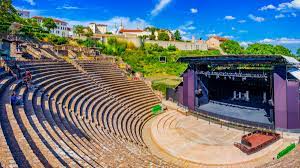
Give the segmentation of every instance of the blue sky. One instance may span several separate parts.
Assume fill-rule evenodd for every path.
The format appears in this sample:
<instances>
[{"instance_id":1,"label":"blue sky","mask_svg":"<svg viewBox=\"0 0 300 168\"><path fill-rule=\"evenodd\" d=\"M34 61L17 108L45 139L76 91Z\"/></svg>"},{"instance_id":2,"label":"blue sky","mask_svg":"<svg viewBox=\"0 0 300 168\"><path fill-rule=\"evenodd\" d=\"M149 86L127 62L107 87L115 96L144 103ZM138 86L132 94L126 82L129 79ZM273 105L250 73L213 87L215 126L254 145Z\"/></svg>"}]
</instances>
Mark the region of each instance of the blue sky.
<instances>
[{"instance_id":1,"label":"blue sky","mask_svg":"<svg viewBox=\"0 0 300 168\"><path fill-rule=\"evenodd\" d=\"M185 39L189 39L193 36L205 39L211 35L218 35L227 37L239 41L243 45L255 42L260 42L285 45L295 51L296 48L300 48L300 0L228 0L224 1L220 0L125 0L65 0L13 0L13 4L19 9L30 10L32 16L37 15L53 17L67 21L72 25L78 24L82 24L86 25L90 22L95 22L108 24L111 29L120 24L121 20L126 28L142 28L148 26L152 26L174 30L180 30Z\"/></svg>"}]
</instances>

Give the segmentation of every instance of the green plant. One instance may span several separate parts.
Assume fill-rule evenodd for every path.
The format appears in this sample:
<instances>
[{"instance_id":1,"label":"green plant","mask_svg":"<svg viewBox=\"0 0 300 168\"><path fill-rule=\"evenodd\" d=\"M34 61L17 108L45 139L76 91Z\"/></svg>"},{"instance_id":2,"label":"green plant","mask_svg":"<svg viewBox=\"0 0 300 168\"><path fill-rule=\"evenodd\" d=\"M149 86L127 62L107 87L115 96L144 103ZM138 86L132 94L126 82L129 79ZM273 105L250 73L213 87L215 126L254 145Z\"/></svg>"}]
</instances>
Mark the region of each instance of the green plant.
<instances>
[{"instance_id":1,"label":"green plant","mask_svg":"<svg viewBox=\"0 0 300 168\"><path fill-rule=\"evenodd\" d=\"M182 38L180 33L179 30L176 30L174 34L175 40L180 41L181 41Z\"/></svg>"},{"instance_id":2,"label":"green plant","mask_svg":"<svg viewBox=\"0 0 300 168\"><path fill-rule=\"evenodd\" d=\"M225 53L230 54L243 54L244 52L244 48L240 46L241 45L237 42L232 40L228 40L224 42L220 45L220 46Z\"/></svg>"},{"instance_id":3,"label":"green plant","mask_svg":"<svg viewBox=\"0 0 300 168\"><path fill-rule=\"evenodd\" d=\"M48 31L52 30L56 28L57 28L57 26L53 19L51 18L44 18L43 21L42 25L46 28L47 28Z\"/></svg>"},{"instance_id":4,"label":"green plant","mask_svg":"<svg viewBox=\"0 0 300 168\"><path fill-rule=\"evenodd\" d=\"M158 40L165 41L169 41L170 39L169 35L167 35L169 34L164 31L162 31L158 33Z\"/></svg>"},{"instance_id":5,"label":"green plant","mask_svg":"<svg viewBox=\"0 0 300 168\"><path fill-rule=\"evenodd\" d=\"M175 45L169 45L167 49L169 51L176 51L176 49L177 49Z\"/></svg>"},{"instance_id":6,"label":"green plant","mask_svg":"<svg viewBox=\"0 0 300 168\"><path fill-rule=\"evenodd\" d=\"M78 25L74 26L74 33L80 37L80 36L84 34L84 27L81 25Z\"/></svg>"}]
</instances>

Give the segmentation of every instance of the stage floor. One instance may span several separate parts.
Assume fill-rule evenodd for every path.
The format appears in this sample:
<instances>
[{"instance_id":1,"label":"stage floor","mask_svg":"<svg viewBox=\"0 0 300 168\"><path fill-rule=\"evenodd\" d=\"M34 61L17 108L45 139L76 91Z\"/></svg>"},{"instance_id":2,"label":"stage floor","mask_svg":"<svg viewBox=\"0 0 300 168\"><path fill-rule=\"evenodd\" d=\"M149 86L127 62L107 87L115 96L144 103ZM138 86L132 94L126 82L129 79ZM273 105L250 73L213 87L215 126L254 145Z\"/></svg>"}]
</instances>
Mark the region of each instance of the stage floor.
<instances>
[{"instance_id":1,"label":"stage floor","mask_svg":"<svg viewBox=\"0 0 300 168\"><path fill-rule=\"evenodd\" d=\"M243 135L247 133L242 131L230 128L229 130L225 127L199 119L192 116L186 116L173 110L169 110L164 113L154 118L150 123L151 134L150 139L155 143L148 145L150 150L156 153L158 153L165 158L165 154L160 154L160 150L176 158L172 161L171 159L167 161L176 163L179 160L187 161L188 165L187 167L229 167L234 168L241 167L246 168L255 167L266 163L272 160L273 157L281 150L285 147L282 139L255 153L250 155L245 154L241 150L234 146L234 142L240 142ZM157 150L154 146L159 146Z\"/></svg>"},{"instance_id":2,"label":"stage floor","mask_svg":"<svg viewBox=\"0 0 300 168\"><path fill-rule=\"evenodd\" d=\"M210 115L215 115L226 120L239 122L251 125L263 125L266 127L273 126L273 123L269 121L268 117L267 116L266 117L267 113L264 109L250 107L234 105L230 104L212 101L208 102L210 103L198 107L197 111L212 114Z\"/></svg>"}]
</instances>

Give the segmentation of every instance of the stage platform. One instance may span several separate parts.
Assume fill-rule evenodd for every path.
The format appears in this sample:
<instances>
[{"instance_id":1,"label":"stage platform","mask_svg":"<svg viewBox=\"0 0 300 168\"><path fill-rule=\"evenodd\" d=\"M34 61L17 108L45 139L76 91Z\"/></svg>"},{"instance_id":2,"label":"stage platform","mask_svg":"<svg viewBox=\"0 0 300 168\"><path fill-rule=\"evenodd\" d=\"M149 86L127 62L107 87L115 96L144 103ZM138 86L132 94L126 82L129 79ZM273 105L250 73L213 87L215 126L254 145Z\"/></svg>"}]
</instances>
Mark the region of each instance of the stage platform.
<instances>
[{"instance_id":1,"label":"stage platform","mask_svg":"<svg viewBox=\"0 0 300 168\"><path fill-rule=\"evenodd\" d=\"M251 168L259 166L271 161L274 156L281 150L286 147L286 143L282 139L259 151L250 155L246 154L234 146L234 142L240 142L242 135L249 133L244 131L225 127L220 127L220 125L199 119L193 116L187 116L174 110L169 110L153 118L145 127L146 131L144 131L145 142L151 151L169 162L177 163L183 167L197 168L201 167L212 168L228 167L233 168ZM146 133L149 131L150 135Z\"/></svg>"},{"instance_id":2,"label":"stage platform","mask_svg":"<svg viewBox=\"0 0 300 168\"><path fill-rule=\"evenodd\" d=\"M274 123L270 122L268 117L267 116L267 112L263 109L244 106L236 105L225 103L214 101L210 101L209 103L201 106L196 109L196 111L226 120L245 124L253 126L256 126L268 128L274 128Z\"/></svg>"}]
</instances>

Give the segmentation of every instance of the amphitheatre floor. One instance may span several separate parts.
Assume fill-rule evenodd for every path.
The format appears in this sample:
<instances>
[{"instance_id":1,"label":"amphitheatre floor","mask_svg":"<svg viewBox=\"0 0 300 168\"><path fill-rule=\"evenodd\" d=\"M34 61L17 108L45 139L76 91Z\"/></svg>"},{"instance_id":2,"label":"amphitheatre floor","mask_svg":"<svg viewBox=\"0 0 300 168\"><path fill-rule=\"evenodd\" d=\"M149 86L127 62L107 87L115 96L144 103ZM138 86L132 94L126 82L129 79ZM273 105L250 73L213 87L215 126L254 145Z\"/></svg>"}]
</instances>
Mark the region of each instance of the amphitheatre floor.
<instances>
[{"instance_id":1,"label":"amphitheatre floor","mask_svg":"<svg viewBox=\"0 0 300 168\"><path fill-rule=\"evenodd\" d=\"M163 158L167 161L180 165L189 165L184 167L254 167L262 165L273 160L276 154L290 143L290 140L282 139L265 148L260 151L250 155L244 153L234 146L234 142L240 142L242 134L244 135L243 131L237 130L232 128L222 127L204 120L199 119L199 120L192 116L186 116L174 110L169 110L155 117L145 126L144 137L148 146L153 153Z\"/></svg>"}]
</instances>

